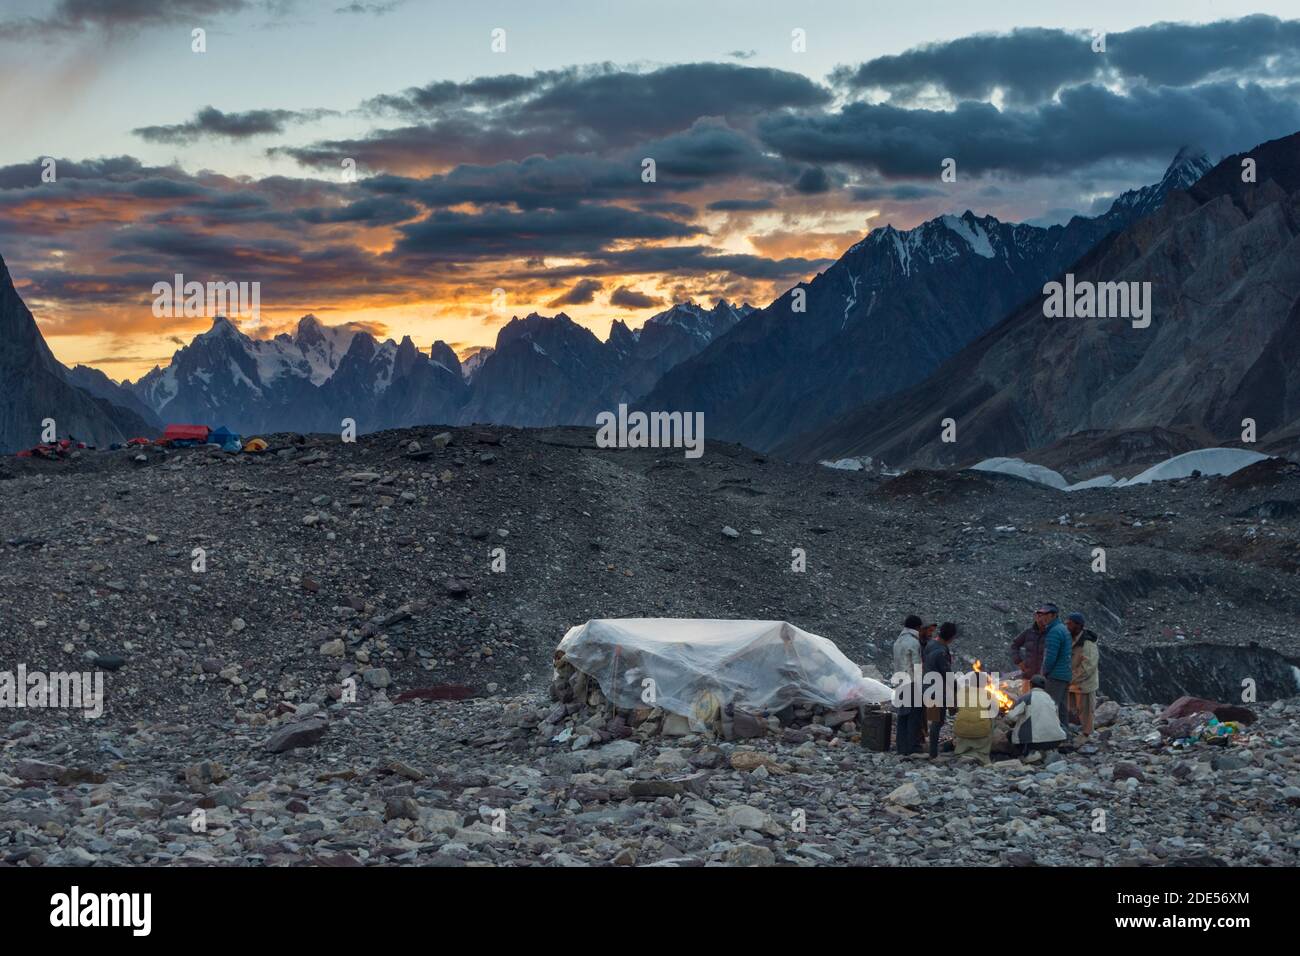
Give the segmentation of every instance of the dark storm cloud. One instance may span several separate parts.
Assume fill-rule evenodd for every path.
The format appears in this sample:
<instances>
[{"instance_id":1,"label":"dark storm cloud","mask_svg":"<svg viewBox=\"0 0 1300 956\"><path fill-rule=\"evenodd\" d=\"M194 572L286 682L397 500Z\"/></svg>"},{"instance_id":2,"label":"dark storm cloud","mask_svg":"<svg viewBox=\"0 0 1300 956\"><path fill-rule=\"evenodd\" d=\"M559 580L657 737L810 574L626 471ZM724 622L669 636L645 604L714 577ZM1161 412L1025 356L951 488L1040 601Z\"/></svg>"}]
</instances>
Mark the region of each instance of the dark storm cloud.
<instances>
[{"instance_id":1,"label":"dark storm cloud","mask_svg":"<svg viewBox=\"0 0 1300 956\"><path fill-rule=\"evenodd\" d=\"M370 169L452 166L459 163L491 163L536 153L609 152L675 134L708 117L731 127L746 129L761 115L777 110L816 108L830 103L830 90L798 73L726 63L700 63L669 66L643 73L606 64L540 72L527 76L511 74L476 78L466 82L440 81L369 99L363 107L374 113L400 116L409 124L375 131L355 139L321 141L277 150L308 166L337 166L341 157L352 157Z\"/></svg>"},{"instance_id":2,"label":"dark storm cloud","mask_svg":"<svg viewBox=\"0 0 1300 956\"><path fill-rule=\"evenodd\" d=\"M703 276L723 274L746 279L776 281L799 281L829 264L831 260L788 257L777 260L749 254L719 254L711 247L699 245L685 246L648 246L593 253L586 264L554 268L536 267L507 273L502 279L544 279L555 282L564 281L584 275L616 276L637 274L646 275Z\"/></svg>"},{"instance_id":3,"label":"dark storm cloud","mask_svg":"<svg viewBox=\"0 0 1300 956\"><path fill-rule=\"evenodd\" d=\"M1138 88L1124 96L1095 85L1068 88L1054 101L1033 109L1000 111L990 104L968 101L949 111L910 110L886 104L850 103L836 113L774 116L760 124L759 135L769 147L795 159L816 163L838 163L873 169L892 177L938 177L943 158L956 158L959 172L979 174L994 171L1040 174L1079 169L1109 159L1166 159L1190 137L1213 155L1240 149L1300 129L1300 102L1292 90L1268 88L1253 84L1218 83L1186 88Z\"/></svg>"},{"instance_id":4,"label":"dark storm cloud","mask_svg":"<svg viewBox=\"0 0 1300 956\"><path fill-rule=\"evenodd\" d=\"M532 254L562 255L591 254L618 240L658 240L689 237L703 230L679 221L609 205L585 205L556 210L533 210L517 212L495 207L476 214L438 210L422 220L398 227L402 237L393 248L393 257L426 260L468 260L498 258L520 258Z\"/></svg>"},{"instance_id":5,"label":"dark storm cloud","mask_svg":"<svg viewBox=\"0 0 1300 956\"><path fill-rule=\"evenodd\" d=\"M664 300L625 286L618 286L609 297L609 304L614 307L632 310L642 309L660 306L664 304Z\"/></svg>"},{"instance_id":6,"label":"dark storm cloud","mask_svg":"<svg viewBox=\"0 0 1300 956\"><path fill-rule=\"evenodd\" d=\"M764 199L749 200L743 199L727 199L709 203L707 207L710 211L727 212L749 212L769 210L775 208L775 204L772 200Z\"/></svg>"},{"instance_id":7,"label":"dark storm cloud","mask_svg":"<svg viewBox=\"0 0 1300 956\"><path fill-rule=\"evenodd\" d=\"M529 77L513 74L503 74L477 78L464 82L436 81L421 87L412 87L398 94L383 94L366 101L362 108L378 113L392 113L418 117L439 115L451 107L494 106L538 91L552 73L536 73Z\"/></svg>"},{"instance_id":8,"label":"dark storm cloud","mask_svg":"<svg viewBox=\"0 0 1300 956\"><path fill-rule=\"evenodd\" d=\"M234 13L259 5L248 0L60 0L46 17L6 18L0 21L0 39L58 36L96 30L110 33L125 32L177 23L200 24L213 16Z\"/></svg>"},{"instance_id":9,"label":"dark storm cloud","mask_svg":"<svg viewBox=\"0 0 1300 956\"><path fill-rule=\"evenodd\" d=\"M301 111L280 109L266 109L227 113L210 106L199 109L192 120L180 124L147 126L134 129L133 134L149 142L179 144L191 143L205 137L240 139L283 132L289 124L313 121L329 115L335 115L334 111L318 109Z\"/></svg>"},{"instance_id":10,"label":"dark storm cloud","mask_svg":"<svg viewBox=\"0 0 1300 956\"><path fill-rule=\"evenodd\" d=\"M1106 35L1106 52L1094 52L1092 33L1039 28L1019 28L1005 34L981 34L923 46L900 54L879 57L853 68L838 68L833 80L850 88L884 90L897 100L906 100L933 87L958 99L986 100L999 88L1011 106L1024 106L1045 102L1062 88L1111 78L1127 83L1184 86L1212 79L1236 78L1253 79L1292 75L1300 64L1300 21L1257 15L1203 24L1160 23Z\"/></svg>"},{"instance_id":11,"label":"dark storm cloud","mask_svg":"<svg viewBox=\"0 0 1300 956\"><path fill-rule=\"evenodd\" d=\"M793 185L794 190L799 193L809 195L824 193L830 190L830 178L824 169L817 167L809 167L803 171Z\"/></svg>"},{"instance_id":12,"label":"dark storm cloud","mask_svg":"<svg viewBox=\"0 0 1300 956\"><path fill-rule=\"evenodd\" d=\"M752 137L714 121L704 119L688 129L645 144L643 148L619 155L563 154L552 156L536 156L484 166L464 164L446 173L419 178L384 175L363 179L362 188L378 193L405 196L432 207L447 208L467 203L478 205L512 205L522 209L567 209L594 200L641 200L664 193L696 190L709 182L735 178L780 181L792 179L795 166L765 155ZM644 158L655 160L655 183L642 180ZM692 214L690 207L675 202L668 215Z\"/></svg>"},{"instance_id":13,"label":"dark storm cloud","mask_svg":"<svg viewBox=\"0 0 1300 956\"><path fill-rule=\"evenodd\" d=\"M595 293L601 291L603 285L600 281L592 279L582 279L571 288L547 304L548 308L554 309L591 303L594 299Z\"/></svg>"},{"instance_id":14,"label":"dark storm cloud","mask_svg":"<svg viewBox=\"0 0 1300 956\"><path fill-rule=\"evenodd\" d=\"M423 212L418 205L392 197L372 196L338 207L315 207L302 210L297 215L304 222L327 224L332 223L355 223L370 226L398 223L414 219Z\"/></svg>"},{"instance_id":15,"label":"dark storm cloud","mask_svg":"<svg viewBox=\"0 0 1300 956\"><path fill-rule=\"evenodd\" d=\"M943 190L933 187L929 187L912 184L859 186L850 188L849 193L853 201L866 202L888 200L903 202L920 200L944 195Z\"/></svg>"}]
</instances>

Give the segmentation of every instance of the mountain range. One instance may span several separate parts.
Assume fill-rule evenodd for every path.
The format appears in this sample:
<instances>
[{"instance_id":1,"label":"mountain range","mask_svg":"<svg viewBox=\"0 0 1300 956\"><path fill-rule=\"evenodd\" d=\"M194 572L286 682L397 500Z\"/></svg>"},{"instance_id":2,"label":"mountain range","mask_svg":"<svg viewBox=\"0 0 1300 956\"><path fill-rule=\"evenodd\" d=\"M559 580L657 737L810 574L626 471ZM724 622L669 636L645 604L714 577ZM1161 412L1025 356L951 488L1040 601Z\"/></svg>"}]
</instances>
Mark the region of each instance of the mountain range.
<instances>
[{"instance_id":1,"label":"mountain range","mask_svg":"<svg viewBox=\"0 0 1300 956\"><path fill-rule=\"evenodd\" d=\"M1138 328L1127 318L1047 318L1041 290L923 380L884 401L867 401L831 423L780 443L778 452L808 459L865 455L903 466L950 466L1052 445L1086 434L1092 448L1107 433L1131 442L1134 432L1192 428L1216 442L1240 444L1247 419L1253 421L1259 448L1294 449L1300 436L1300 132L1225 159L1191 185L1171 191L1159 206L1124 230L1106 236L1069 270L1076 283L1150 283L1153 306L1150 327ZM954 419L956 441L943 441L941 421ZM1245 159L1254 159L1256 181L1244 181Z\"/></svg>"},{"instance_id":2,"label":"mountain range","mask_svg":"<svg viewBox=\"0 0 1300 956\"><path fill-rule=\"evenodd\" d=\"M824 272L793 289L663 377L641 403L647 409L703 411L711 437L730 439L764 451L822 426L871 399L888 396L915 384L1041 289L1044 282L1083 255L1106 236L1122 230L1161 205L1166 196L1197 181L1212 165L1204 155L1183 149L1157 184L1122 194L1103 216L1072 218L1067 224L1048 227L1002 222L991 216L941 216L904 232L888 226L872 231ZM801 289L805 312L793 311Z\"/></svg>"},{"instance_id":3,"label":"mountain range","mask_svg":"<svg viewBox=\"0 0 1300 956\"><path fill-rule=\"evenodd\" d=\"M464 367L447 343L437 340L426 355L410 339L378 341L369 331L348 326L327 327L310 315L301 318L295 331L266 339L250 338L223 316L215 319L210 329L176 352L167 368L156 367L126 389L159 416L171 421L219 422L244 433L283 430L307 432L337 430L343 418L352 418L361 432L430 423L457 424L479 422L524 426L592 424L598 411L638 398L669 368L692 355L737 324L752 308L720 301L711 308L681 303L655 316L635 332L616 320L604 342L566 315L515 317L500 329L494 348L481 350Z\"/></svg>"},{"instance_id":4,"label":"mountain range","mask_svg":"<svg viewBox=\"0 0 1300 956\"><path fill-rule=\"evenodd\" d=\"M1160 182L1122 194L1104 214L1045 227L972 214L940 216L907 230L876 228L827 269L758 311L747 305L674 305L635 331L616 320L604 341L566 315L514 317L500 329L495 344L461 360L444 341L422 352L410 338L381 341L357 325L327 326L310 315L273 338L252 338L223 317L135 383L115 383L94 368L67 369L55 361L4 270L0 301L0 363L38 369L39 375L0 377L0 449L31 444L41 418L56 417L60 430L101 443L154 432L162 420L224 424L240 432L335 431L350 417L361 432L420 424L592 425L597 413L624 402L649 410L704 411L709 436L805 459L869 454L896 464L949 464L1056 443L1077 431L1179 425L1202 415L1221 426L1271 387L1279 400L1257 414L1261 432L1291 423L1296 390L1283 363L1298 350L1292 323L1276 318L1295 311L1286 268L1295 216L1290 179L1296 168L1294 137L1257 148L1261 182L1229 190L1232 157L1216 167L1195 150L1180 151ZM1156 349L1097 320L1044 320L1041 305L1043 283L1069 270L1101 281L1145 274L1178 297L1157 297ZM1213 363L1207 340L1249 368L1216 369L1213 389L1194 373ZM1168 320L1192 312L1222 326L1189 336ZM938 442L938 422L948 416L960 423L957 443ZM1247 242L1252 258L1231 257L1232 243ZM1260 312L1246 333L1235 315ZM1159 382L1160 395L1139 397L1148 381ZM1177 381L1195 394L1173 394L1164 383Z\"/></svg>"}]
</instances>

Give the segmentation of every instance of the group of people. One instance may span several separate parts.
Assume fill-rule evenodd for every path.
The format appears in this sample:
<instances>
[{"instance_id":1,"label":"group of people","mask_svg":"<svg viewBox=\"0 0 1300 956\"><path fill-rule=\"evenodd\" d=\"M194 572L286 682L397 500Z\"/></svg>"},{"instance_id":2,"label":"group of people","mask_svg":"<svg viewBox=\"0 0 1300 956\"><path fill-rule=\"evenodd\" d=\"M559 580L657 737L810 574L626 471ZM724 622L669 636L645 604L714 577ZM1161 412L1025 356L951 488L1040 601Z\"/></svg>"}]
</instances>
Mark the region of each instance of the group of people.
<instances>
[{"instance_id":1,"label":"group of people","mask_svg":"<svg viewBox=\"0 0 1300 956\"><path fill-rule=\"evenodd\" d=\"M1022 682L1022 692L1006 715L1012 726L1011 741L1029 762L1042 759L1040 751L1058 748L1068 737L1073 717L1080 730L1072 742L1078 747L1092 735L1098 679L1097 635L1086 627L1085 615L1074 611L1062 621L1056 604L1044 603L1035 608L1033 624L1013 640L1010 655ZM990 760L993 726L987 696L977 693L979 676L975 671L952 683L953 661L951 648L959 633L955 623L927 624L918 615L909 615L893 647L894 672L907 676L895 703L897 753L906 756L927 746L931 758L939 755L941 734L947 715L953 715L953 752L958 755L970 753L986 764ZM909 686L919 676L931 688L945 688L940 698L925 697Z\"/></svg>"}]
</instances>

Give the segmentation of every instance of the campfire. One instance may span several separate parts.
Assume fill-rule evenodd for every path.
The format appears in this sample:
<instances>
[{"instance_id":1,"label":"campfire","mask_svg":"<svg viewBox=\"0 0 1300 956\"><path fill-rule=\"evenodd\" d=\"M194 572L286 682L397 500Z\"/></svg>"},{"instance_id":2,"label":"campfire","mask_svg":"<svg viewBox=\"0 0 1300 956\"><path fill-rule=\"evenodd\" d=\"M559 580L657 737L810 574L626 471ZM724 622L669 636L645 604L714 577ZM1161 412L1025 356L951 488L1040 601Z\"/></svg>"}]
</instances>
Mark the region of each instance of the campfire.
<instances>
[{"instance_id":1,"label":"campfire","mask_svg":"<svg viewBox=\"0 0 1300 956\"><path fill-rule=\"evenodd\" d=\"M985 682L989 692L997 702L1000 713L1005 713L1011 709L1014 704L1014 699L1007 691L1009 684L1003 680L1000 685L989 677ZM977 659L973 661L973 670L978 673L983 673L981 660Z\"/></svg>"}]
</instances>

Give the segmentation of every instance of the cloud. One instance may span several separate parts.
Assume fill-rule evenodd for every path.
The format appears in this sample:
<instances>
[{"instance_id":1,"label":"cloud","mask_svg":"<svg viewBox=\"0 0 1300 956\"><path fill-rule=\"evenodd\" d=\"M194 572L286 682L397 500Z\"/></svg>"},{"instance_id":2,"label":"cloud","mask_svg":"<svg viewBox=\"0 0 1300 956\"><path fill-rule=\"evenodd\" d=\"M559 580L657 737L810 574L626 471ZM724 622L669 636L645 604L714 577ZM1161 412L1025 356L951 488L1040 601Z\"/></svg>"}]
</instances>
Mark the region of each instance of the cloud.
<instances>
[{"instance_id":1,"label":"cloud","mask_svg":"<svg viewBox=\"0 0 1300 956\"><path fill-rule=\"evenodd\" d=\"M205 137L221 137L235 140L276 133L283 133L289 124L315 121L325 116L336 115L335 111L320 109L304 110L264 109L227 114L209 105L199 110L192 119L182 124L145 126L132 130L133 134L149 142L179 144L188 144Z\"/></svg>"},{"instance_id":2,"label":"cloud","mask_svg":"<svg viewBox=\"0 0 1300 956\"><path fill-rule=\"evenodd\" d=\"M1092 32L1041 28L1019 28L1003 34L979 34L919 47L900 54L877 57L854 68L840 67L831 75L834 82L849 89L883 91L893 102L906 104L932 93L946 94L955 100L989 100L999 91L1009 105L1023 107L1047 102L1065 87L1096 83L1186 86L1213 79L1257 80L1294 74L1300 62L1300 20L1284 21L1266 14L1202 24L1160 23L1106 35L1104 52L1094 52Z\"/></svg>"},{"instance_id":3,"label":"cloud","mask_svg":"<svg viewBox=\"0 0 1300 956\"><path fill-rule=\"evenodd\" d=\"M238 12L258 6L250 0L59 0L47 16L18 18L0 20L0 39L51 38L100 30L113 35L181 23L203 25L212 17Z\"/></svg>"},{"instance_id":4,"label":"cloud","mask_svg":"<svg viewBox=\"0 0 1300 956\"><path fill-rule=\"evenodd\" d=\"M747 200L743 199L725 199L709 203L706 208L711 211L726 212L752 212L769 210L775 208L776 204L772 200L764 199Z\"/></svg>"},{"instance_id":5,"label":"cloud","mask_svg":"<svg viewBox=\"0 0 1300 956\"><path fill-rule=\"evenodd\" d=\"M664 300L624 286L619 286L609 295L609 304L615 307L630 310L636 310L657 307L664 304Z\"/></svg>"},{"instance_id":6,"label":"cloud","mask_svg":"<svg viewBox=\"0 0 1300 956\"><path fill-rule=\"evenodd\" d=\"M388 0L388 2L375 3L371 2L353 2L335 9L335 14L370 15L378 17L392 12L404 3L404 0Z\"/></svg>"},{"instance_id":7,"label":"cloud","mask_svg":"<svg viewBox=\"0 0 1300 956\"><path fill-rule=\"evenodd\" d=\"M546 307L554 309L568 306L588 304L594 300L595 293L602 289L603 285L600 281L592 279L583 279L563 294L557 297L548 303Z\"/></svg>"},{"instance_id":8,"label":"cloud","mask_svg":"<svg viewBox=\"0 0 1300 956\"><path fill-rule=\"evenodd\" d=\"M489 164L535 154L551 156L563 153L599 154L636 147L680 132L705 119L717 128L750 129L759 117L776 110L820 107L831 102L831 91L800 73L731 63L692 63L642 71L603 64L537 72L530 75L504 74L459 82L443 80L366 100L362 108L376 116L396 116L406 124L377 129L354 139L320 141L281 150L306 166L336 166L345 155L372 169L429 171L449 169L457 164Z\"/></svg>"},{"instance_id":9,"label":"cloud","mask_svg":"<svg viewBox=\"0 0 1300 956\"><path fill-rule=\"evenodd\" d=\"M920 186L913 184L854 186L849 191L851 198L858 202L871 202L885 200L904 202L937 197L945 195L944 191L935 187Z\"/></svg>"},{"instance_id":10,"label":"cloud","mask_svg":"<svg viewBox=\"0 0 1300 956\"><path fill-rule=\"evenodd\" d=\"M396 258L412 257L424 261L460 261L489 258L521 258L533 253L562 256L594 253L617 241L686 238L703 232L700 228L671 219L614 206L586 204L567 209L515 211L495 208L472 214L439 209L420 221L398 227L401 236L390 255Z\"/></svg>"},{"instance_id":11,"label":"cloud","mask_svg":"<svg viewBox=\"0 0 1300 956\"><path fill-rule=\"evenodd\" d=\"M819 167L809 167L800 174L793 187L795 191L802 194L811 195L827 192L830 188L830 179L825 170Z\"/></svg>"},{"instance_id":12,"label":"cloud","mask_svg":"<svg viewBox=\"0 0 1300 956\"><path fill-rule=\"evenodd\" d=\"M1126 96L1092 84L1065 89L1056 101L1023 110L1000 110L990 104L966 100L950 111L912 110L887 104L849 103L837 112L777 115L761 123L759 133L766 145L792 159L821 164L836 163L874 170L888 177L925 177L937 182L943 158L956 158L959 175L988 173L1049 174L1079 170L1107 160L1168 159L1191 134L1208 153L1221 155L1300 129L1300 101L1291 90L1225 82L1188 87L1137 88Z\"/></svg>"}]
</instances>

